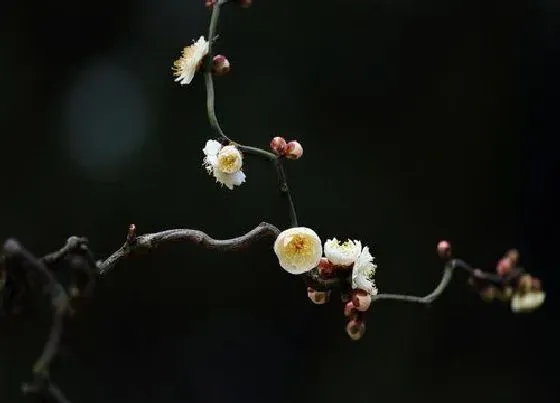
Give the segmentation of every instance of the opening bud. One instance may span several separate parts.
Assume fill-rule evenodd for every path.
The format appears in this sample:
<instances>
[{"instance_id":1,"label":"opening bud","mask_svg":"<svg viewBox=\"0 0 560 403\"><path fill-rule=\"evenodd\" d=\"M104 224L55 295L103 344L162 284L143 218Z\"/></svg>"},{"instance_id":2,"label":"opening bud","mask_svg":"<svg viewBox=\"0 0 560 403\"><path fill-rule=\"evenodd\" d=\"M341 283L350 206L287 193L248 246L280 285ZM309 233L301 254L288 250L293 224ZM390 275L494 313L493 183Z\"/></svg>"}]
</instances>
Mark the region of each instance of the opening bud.
<instances>
[{"instance_id":1,"label":"opening bud","mask_svg":"<svg viewBox=\"0 0 560 403\"><path fill-rule=\"evenodd\" d=\"M212 70L213 74L217 76L221 76L229 72L230 68L230 63L228 59L223 55L216 55L213 57Z\"/></svg>"},{"instance_id":2,"label":"opening bud","mask_svg":"<svg viewBox=\"0 0 560 403\"><path fill-rule=\"evenodd\" d=\"M362 290L357 290L352 297L352 303L353 305L358 311L363 312L367 311L371 304L372 300L371 295L370 295L366 292Z\"/></svg>"},{"instance_id":3,"label":"opening bud","mask_svg":"<svg viewBox=\"0 0 560 403\"><path fill-rule=\"evenodd\" d=\"M285 154L286 157L292 159L297 159L301 157L303 153L303 148L301 144L295 140L292 140L287 144Z\"/></svg>"},{"instance_id":4,"label":"opening bud","mask_svg":"<svg viewBox=\"0 0 560 403\"><path fill-rule=\"evenodd\" d=\"M287 143L285 139L282 137L274 137L271 142L270 146L273 152L277 155L284 155L286 150Z\"/></svg>"}]
</instances>

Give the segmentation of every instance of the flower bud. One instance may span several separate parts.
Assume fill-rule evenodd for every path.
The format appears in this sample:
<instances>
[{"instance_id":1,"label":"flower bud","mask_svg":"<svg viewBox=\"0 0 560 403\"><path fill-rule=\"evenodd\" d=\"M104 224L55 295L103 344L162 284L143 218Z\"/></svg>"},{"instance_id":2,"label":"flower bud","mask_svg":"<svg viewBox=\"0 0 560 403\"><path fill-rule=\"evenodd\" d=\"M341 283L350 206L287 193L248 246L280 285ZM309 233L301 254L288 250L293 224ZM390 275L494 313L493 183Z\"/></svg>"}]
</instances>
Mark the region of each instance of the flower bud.
<instances>
[{"instance_id":1,"label":"flower bud","mask_svg":"<svg viewBox=\"0 0 560 403\"><path fill-rule=\"evenodd\" d=\"M229 72L230 68L230 63L228 59L223 55L216 55L213 57L212 70L213 74L217 76L221 76Z\"/></svg>"},{"instance_id":2,"label":"flower bud","mask_svg":"<svg viewBox=\"0 0 560 403\"><path fill-rule=\"evenodd\" d=\"M360 290L357 291L352 297L352 303L353 305L358 311L363 312L367 311L371 304L372 300L371 295L370 296L367 292Z\"/></svg>"},{"instance_id":3,"label":"flower bud","mask_svg":"<svg viewBox=\"0 0 560 403\"><path fill-rule=\"evenodd\" d=\"M356 308L353 304L351 300L344 305L344 316L346 317L350 317L356 314L357 313L357 309Z\"/></svg>"},{"instance_id":4,"label":"flower bud","mask_svg":"<svg viewBox=\"0 0 560 403\"><path fill-rule=\"evenodd\" d=\"M512 261L507 257L503 257L505 258L500 259L496 267L496 271L500 276L504 276L510 273L512 269Z\"/></svg>"},{"instance_id":5,"label":"flower bud","mask_svg":"<svg viewBox=\"0 0 560 403\"><path fill-rule=\"evenodd\" d=\"M447 259L451 257L451 245L448 241L444 240L443 240L438 243L437 248L437 252L439 257L443 259Z\"/></svg>"},{"instance_id":6,"label":"flower bud","mask_svg":"<svg viewBox=\"0 0 560 403\"><path fill-rule=\"evenodd\" d=\"M209 7L208 8L212 7L216 4L217 0L205 0L205 7Z\"/></svg>"},{"instance_id":7,"label":"flower bud","mask_svg":"<svg viewBox=\"0 0 560 403\"><path fill-rule=\"evenodd\" d=\"M295 140L293 140L288 143L286 147L285 156L290 159L297 159L301 157L303 153L303 148L301 144Z\"/></svg>"},{"instance_id":8,"label":"flower bud","mask_svg":"<svg viewBox=\"0 0 560 403\"><path fill-rule=\"evenodd\" d=\"M362 321L355 319L349 321L346 327L346 331L350 338L355 341L360 340L365 333L365 323Z\"/></svg>"},{"instance_id":9,"label":"flower bud","mask_svg":"<svg viewBox=\"0 0 560 403\"><path fill-rule=\"evenodd\" d=\"M334 267L330 261L326 258L322 257L320 261L318 266L320 275L324 277L332 277L334 273Z\"/></svg>"},{"instance_id":10,"label":"flower bud","mask_svg":"<svg viewBox=\"0 0 560 403\"><path fill-rule=\"evenodd\" d=\"M278 137L278 136L273 138L270 144L270 146L273 151L276 155L284 155L286 150L287 143L285 139L282 137Z\"/></svg>"},{"instance_id":11,"label":"flower bud","mask_svg":"<svg viewBox=\"0 0 560 403\"><path fill-rule=\"evenodd\" d=\"M310 300L315 304L319 305L324 304L329 301L329 292L316 291L316 290L308 286L307 291L307 295Z\"/></svg>"}]
</instances>

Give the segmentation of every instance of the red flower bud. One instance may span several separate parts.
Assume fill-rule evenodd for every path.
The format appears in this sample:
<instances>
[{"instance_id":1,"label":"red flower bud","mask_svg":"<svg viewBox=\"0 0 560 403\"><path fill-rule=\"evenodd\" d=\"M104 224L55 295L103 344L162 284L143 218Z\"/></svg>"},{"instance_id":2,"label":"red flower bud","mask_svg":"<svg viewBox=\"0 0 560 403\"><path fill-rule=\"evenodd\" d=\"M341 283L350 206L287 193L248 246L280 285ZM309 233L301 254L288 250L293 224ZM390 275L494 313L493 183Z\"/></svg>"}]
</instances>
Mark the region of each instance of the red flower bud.
<instances>
[{"instance_id":1,"label":"red flower bud","mask_svg":"<svg viewBox=\"0 0 560 403\"><path fill-rule=\"evenodd\" d=\"M290 159L297 159L301 157L303 153L303 148L301 144L295 140L293 140L288 143L286 147L285 156Z\"/></svg>"},{"instance_id":2,"label":"red flower bud","mask_svg":"<svg viewBox=\"0 0 560 403\"><path fill-rule=\"evenodd\" d=\"M448 241L444 240L443 240L438 243L437 248L437 252L439 257L443 259L449 259L451 256L451 245Z\"/></svg>"},{"instance_id":3,"label":"red flower bud","mask_svg":"<svg viewBox=\"0 0 560 403\"><path fill-rule=\"evenodd\" d=\"M504 276L510 273L512 269L512 261L507 257L501 258L497 265L496 268L497 273L501 276Z\"/></svg>"},{"instance_id":4,"label":"red flower bud","mask_svg":"<svg viewBox=\"0 0 560 403\"><path fill-rule=\"evenodd\" d=\"M213 57L212 70L213 74L217 76L221 76L229 72L230 68L230 63L228 59L223 55L216 55Z\"/></svg>"},{"instance_id":5,"label":"red flower bud","mask_svg":"<svg viewBox=\"0 0 560 403\"><path fill-rule=\"evenodd\" d=\"M287 143L285 139L282 137L274 137L271 142L270 145L271 148L276 155L284 155L286 150Z\"/></svg>"}]
</instances>

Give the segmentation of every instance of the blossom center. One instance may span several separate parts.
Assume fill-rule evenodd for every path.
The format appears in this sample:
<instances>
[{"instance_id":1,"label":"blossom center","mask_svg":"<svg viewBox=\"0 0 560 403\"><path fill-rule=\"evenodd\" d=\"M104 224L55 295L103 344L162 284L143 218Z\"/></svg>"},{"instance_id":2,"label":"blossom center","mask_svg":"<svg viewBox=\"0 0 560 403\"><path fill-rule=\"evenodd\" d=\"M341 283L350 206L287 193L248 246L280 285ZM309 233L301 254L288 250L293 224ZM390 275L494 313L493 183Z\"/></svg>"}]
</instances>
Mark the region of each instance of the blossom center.
<instances>
[{"instance_id":1,"label":"blossom center","mask_svg":"<svg viewBox=\"0 0 560 403\"><path fill-rule=\"evenodd\" d=\"M286 250L287 254L291 257L296 257L311 256L312 252L309 242L306 238L299 235L295 235L288 238L286 244Z\"/></svg>"},{"instance_id":2,"label":"blossom center","mask_svg":"<svg viewBox=\"0 0 560 403\"><path fill-rule=\"evenodd\" d=\"M237 169L237 159L235 155L220 155L218 159L220 170L225 173L232 173L236 171Z\"/></svg>"}]
</instances>

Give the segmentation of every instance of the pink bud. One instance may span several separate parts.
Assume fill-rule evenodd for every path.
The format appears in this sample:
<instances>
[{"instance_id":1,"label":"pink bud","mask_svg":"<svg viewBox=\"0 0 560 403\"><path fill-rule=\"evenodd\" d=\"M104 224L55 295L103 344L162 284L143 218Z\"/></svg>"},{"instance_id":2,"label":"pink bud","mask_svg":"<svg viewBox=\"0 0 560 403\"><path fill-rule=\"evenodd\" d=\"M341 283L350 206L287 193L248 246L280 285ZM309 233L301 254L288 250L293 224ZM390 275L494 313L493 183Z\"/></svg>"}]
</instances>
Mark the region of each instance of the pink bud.
<instances>
[{"instance_id":1,"label":"pink bud","mask_svg":"<svg viewBox=\"0 0 560 403\"><path fill-rule=\"evenodd\" d=\"M297 159L301 157L303 153L303 148L300 143L295 140L291 140L287 145L285 154L287 158L293 159Z\"/></svg>"},{"instance_id":2,"label":"pink bud","mask_svg":"<svg viewBox=\"0 0 560 403\"><path fill-rule=\"evenodd\" d=\"M352 297L352 304L361 312L367 311L371 304L372 300L371 295L370 296L367 292L360 290L357 291Z\"/></svg>"},{"instance_id":3,"label":"pink bud","mask_svg":"<svg viewBox=\"0 0 560 403\"><path fill-rule=\"evenodd\" d=\"M349 317L354 314L356 313L356 309L352 302L350 301L344 305L344 316Z\"/></svg>"},{"instance_id":4,"label":"pink bud","mask_svg":"<svg viewBox=\"0 0 560 403\"><path fill-rule=\"evenodd\" d=\"M365 323L362 321L355 319L349 321L346 327L346 331L350 338L355 341L360 340L365 333Z\"/></svg>"},{"instance_id":5,"label":"pink bud","mask_svg":"<svg viewBox=\"0 0 560 403\"><path fill-rule=\"evenodd\" d=\"M217 76L221 76L229 72L230 68L230 63L228 59L223 55L215 55L213 58L212 68L212 72Z\"/></svg>"},{"instance_id":6,"label":"pink bud","mask_svg":"<svg viewBox=\"0 0 560 403\"><path fill-rule=\"evenodd\" d=\"M501 258L497 265L496 268L497 273L501 276L504 276L508 274L512 269L512 261L507 257Z\"/></svg>"},{"instance_id":7,"label":"pink bud","mask_svg":"<svg viewBox=\"0 0 560 403\"><path fill-rule=\"evenodd\" d=\"M215 4L217 0L205 0L205 7L211 7Z\"/></svg>"},{"instance_id":8,"label":"pink bud","mask_svg":"<svg viewBox=\"0 0 560 403\"><path fill-rule=\"evenodd\" d=\"M278 155L284 155L287 144L286 140L282 137L274 137L271 142L270 146L274 153Z\"/></svg>"},{"instance_id":9,"label":"pink bud","mask_svg":"<svg viewBox=\"0 0 560 403\"><path fill-rule=\"evenodd\" d=\"M541 282L540 279L533 277L532 278L532 285L531 285L533 290L538 290L539 292L542 288Z\"/></svg>"},{"instance_id":10,"label":"pink bud","mask_svg":"<svg viewBox=\"0 0 560 403\"><path fill-rule=\"evenodd\" d=\"M307 295L310 300L315 304L319 305L324 304L329 301L329 292L317 291L310 287L308 287L307 290Z\"/></svg>"},{"instance_id":11,"label":"pink bud","mask_svg":"<svg viewBox=\"0 0 560 403\"><path fill-rule=\"evenodd\" d=\"M447 259L451 257L451 245L448 241L444 240L443 240L438 243L437 248L437 252L439 257L445 259Z\"/></svg>"}]
</instances>

